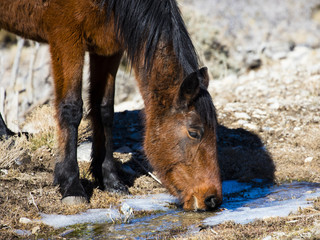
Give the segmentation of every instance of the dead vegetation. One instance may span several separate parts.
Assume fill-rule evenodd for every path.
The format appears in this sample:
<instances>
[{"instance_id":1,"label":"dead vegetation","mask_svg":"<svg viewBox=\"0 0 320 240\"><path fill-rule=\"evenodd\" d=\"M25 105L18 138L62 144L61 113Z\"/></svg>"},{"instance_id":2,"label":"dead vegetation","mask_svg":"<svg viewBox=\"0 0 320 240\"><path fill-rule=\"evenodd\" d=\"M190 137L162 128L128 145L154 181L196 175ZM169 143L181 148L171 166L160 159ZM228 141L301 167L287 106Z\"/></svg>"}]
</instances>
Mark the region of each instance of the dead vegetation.
<instances>
[{"instance_id":1,"label":"dead vegetation","mask_svg":"<svg viewBox=\"0 0 320 240\"><path fill-rule=\"evenodd\" d=\"M187 18L194 39L205 51L200 53L205 64L211 66L212 74L216 79L210 83L210 90L217 109L220 126L219 135L219 156L223 179L237 179L245 182L256 177L273 179L277 183L288 181L299 181L320 182L320 67L319 63L320 49L300 46L276 60L265 55L261 56L262 66L256 70L240 69L236 60L230 57L226 46L219 44L218 36L206 18L200 18L187 8L188 12ZM90 203L73 207L61 205L58 190L52 183L52 176L55 158L55 122L52 107L45 105L33 110L24 123L23 129L33 134L28 137L14 137L0 142L0 236L4 239L25 238L15 230L28 230L32 232L32 238L42 237L58 238L62 230L56 231L49 227L38 223L23 223L20 219L27 218L33 220L40 218L40 213L71 214L84 211L90 208L107 208L111 205L115 206L124 196L119 194L104 192L94 187L89 170L89 163L80 163L81 175L87 187L93 191ZM186 234L187 228L174 229L168 234L159 235L159 238L200 239L320 239L320 198L314 200L312 207L298 211L285 218L276 218L259 220L252 223L243 225L229 222L210 228L204 228L197 234ZM130 193L134 195L164 192L167 191L141 170L130 188ZM90 139L90 128L88 120L84 119L80 125L79 143ZM114 157L120 163L130 161L132 155L115 153ZM207 27L202 29L205 20ZM314 12L313 17L319 19ZM139 160L144 161L141 155Z\"/></svg>"},{"instance_id":2,"label":"dead vegetation","mask_svg":"<svg viewBox=\"0 0 320 240\"><path fill-rule=\"evenodd\" d=\"M55 130L53 108L45 105L45 106L38 108L28 117L25 126L28 129L38 129L28 136L13 137L6 140L0 141L0 227L0 235L9 239L16 237L18 238L23 237L14 230L19 229L31 231L35 237L39 235L43 236L48 231L54 234L53 229L38 223L31 223L27 224L20 220L25 218L33 220L40 219L40 213L55 214L73 214L85 211L94 208L105 208L117 206L119 200L126 196L124 195L102 191L95 187L93 180L89 171L89 162L80 162L80 176L84 185L91 193L90 203L74 206L69 206L60 204L60 196L57 187L52 185L53 179L53 172L55 161ZM164 192L165 189L149 177L143 175L134 182L130 189L131 195ZM88 120L84 119L81 124L79 130L79 142L86 140L90 134L90 130L88 124ZM131 160L132 154L127 154L115 153L114 157L120 164Z\"/></svg>"}]
</instances>

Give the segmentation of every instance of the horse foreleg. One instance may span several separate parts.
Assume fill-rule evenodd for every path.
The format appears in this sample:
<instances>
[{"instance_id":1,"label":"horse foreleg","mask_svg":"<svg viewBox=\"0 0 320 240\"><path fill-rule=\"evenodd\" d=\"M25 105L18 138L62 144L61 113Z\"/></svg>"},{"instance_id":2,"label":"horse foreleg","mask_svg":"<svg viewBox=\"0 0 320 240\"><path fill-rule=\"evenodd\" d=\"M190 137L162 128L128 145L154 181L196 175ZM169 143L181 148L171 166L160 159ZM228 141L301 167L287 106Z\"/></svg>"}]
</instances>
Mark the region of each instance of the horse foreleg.
<instances>
[{"instance_id":1,"label":"horse foreleg","mask_svg":"<svg viewBox=\"0 0 320 240\"><path fill-rule=\"evenodd\" d=\"M84 52L80 46L78 46L74 43L68 47L67 42L63 42L63 48L59 45L50 43L50 49L52 57L52 63L55 87L55 106L57 115L58 127L59 148L58 157L54 172L54 183L59 185L62 196L62 201L66 203L71 204L88 201L88 198L84 189L80 182L79 175L79 169L77 161L77 149L78 129L82 116L82 106L83 104L81 95L82 81L82 73L84 57Z\"/></svg>"},{"instance_id":2,"label":"horse foreleg","mask_svg":"<svg viewBox=\"0 0 320 240\"><path fill-rule=\"evenodd\" d=\"M1 112L0 115L0 140L2 137L6 137L14 135L14 134L6 125L2 117Z\"/></svg>"},{"instance_id":3,"label":"horse foreleg","mask_svg":"<svg viewBox=\"0 0 320 240\"><path fill-rule=\"evenodd\" d=\"M127 188L123 185L119 179L113 158L113 152L112 131L114 111L114 102L115 78L122 54L123 53L119 53L109 57L100 56L95 54L90 54L90 100L91 110L90 114L93 127L93 135L92 156L91 171L93 175L102 189L112 191L127 191Z\"/></svg>"}]
</instances>

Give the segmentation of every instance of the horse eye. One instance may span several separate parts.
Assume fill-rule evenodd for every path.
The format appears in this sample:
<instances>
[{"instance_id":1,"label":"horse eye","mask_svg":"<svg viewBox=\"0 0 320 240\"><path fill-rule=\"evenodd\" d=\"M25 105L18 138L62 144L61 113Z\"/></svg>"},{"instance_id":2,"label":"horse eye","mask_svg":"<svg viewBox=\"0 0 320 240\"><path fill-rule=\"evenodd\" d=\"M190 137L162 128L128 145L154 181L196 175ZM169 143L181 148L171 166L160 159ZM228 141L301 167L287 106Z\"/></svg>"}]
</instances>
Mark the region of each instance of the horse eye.
<instances>
[{"instance_id":1,"label":"horse eye","mask_svg":"<svg viewBox=\"0 0 320 240\"><path fill-rule=\"evenodd\" d=\"M199 140L201 137L201 135L196 131L191 131L189 130L188 132L189 136L193 139L195 139Z\"/></svg>"}]
</instances>

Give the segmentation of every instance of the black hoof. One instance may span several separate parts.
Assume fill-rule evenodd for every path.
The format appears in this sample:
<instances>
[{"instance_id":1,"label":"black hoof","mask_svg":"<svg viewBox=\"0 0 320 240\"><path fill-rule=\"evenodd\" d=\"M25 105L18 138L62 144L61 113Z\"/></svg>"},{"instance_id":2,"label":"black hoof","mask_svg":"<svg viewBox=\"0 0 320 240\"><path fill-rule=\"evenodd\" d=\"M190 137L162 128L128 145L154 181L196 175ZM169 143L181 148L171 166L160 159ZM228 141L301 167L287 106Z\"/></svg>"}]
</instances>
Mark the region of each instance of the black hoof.
<instances>
[{"instance_id":1,"label":"black hoof","mask_svg":"<svg viewBox=\"0 0 320 240\"><path fill-rule=\"evenodd\" d=\"M88 204L89 200L88 196L87 194L82 184L81 184L79 180L75 180L68 184L63 184L64 182L61 184L57 184L57 181L54 182L55 185L59 185L59 190L62 196L62 202L68 204L77 204L87 202Z\"/></svg>"}]
</instances>

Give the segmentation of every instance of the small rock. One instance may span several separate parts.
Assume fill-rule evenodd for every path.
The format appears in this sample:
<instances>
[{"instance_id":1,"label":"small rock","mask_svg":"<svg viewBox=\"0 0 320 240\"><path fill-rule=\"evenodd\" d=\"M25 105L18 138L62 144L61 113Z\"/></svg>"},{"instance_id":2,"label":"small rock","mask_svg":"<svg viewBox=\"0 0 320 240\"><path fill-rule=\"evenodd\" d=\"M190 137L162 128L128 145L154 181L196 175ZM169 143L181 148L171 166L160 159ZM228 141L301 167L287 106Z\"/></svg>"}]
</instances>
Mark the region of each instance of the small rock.
<instances>
[{"instance_id":1,"label":"small rock","mask_svg":"<svg viewBox=\"0 0 320 240\"><path fill-rule=\"evenodd\" d=\"M248 54L245 58L245 64L248 69L255 69L259 68L262 64L262 62L259 56L254 54Z\"/></svg>"},{"instance_id":2,"label":"small rock","mask_svg":"<svg viewBox=\"0 0 320 240\"><path fill-rule=\"evenodd\" d=\"M262 239L265 240L272 240L272 236L268 235L270 236L268 236Z\"/></svg>"},{"instance_id":3,"label":"small rock","mask_svg":"<svg viewBox=\"0 0 320 240\"><path fill-rule=\"evenodd\" d=\"M240 125L243 125L248 124L248 121L244 120L239 120L236 122Z\"/></svg>"},{"instance_id":4,"label":"small rock","mask_svg":"<svg viewBox=\"0 0 320 240\"><path fill-rule=\"evenodd\" d=\"M256 114L251 115L255 118L259 119L264 118L267 116Z\"/></svg>"},{"instance_id":5,"label":"small rock","mask_svg":"<svg viewBox=\"0 0 320 240\"><path fill-rule=\"evenodd\" d=\"M256 115L266 115L267 114L266 111L260 110L261 109L256 109L252 112Z\"/></svg>"},{"instance_id":6,"label":"small rock","mask_svg":"<svg viewBox=\"0 0 320 240\"><path fill-rule=\"evenodd\" d=\"M33 227L31 231L32 233L33 234L38 233L36 232L40 231L40 226L36 226L34 227Z\"/></svg>"},{"instance_id":7,"label":"small rock","mask_svg":"<svg viewBox=\"0 0 320 240\"><path fill-rule=\"evenodd\" d=\"M227 103L224 107L224 111L227 112L231 112L235 111L239 109L239 106L235 103Z\"/></svg>"},{"instance_id":8,"label":"small rock","mask_svg":"<svg viewBox=\"0 0 320 240\"><path fill-rule=\"evenodd\" d=\"M273 60L278 60L285 59L287 57L288 53L283 51L284 52L278 52L273 54L272 57Z\"/></svg>"},{"instance_id":9,"label":"small rock","mask_svg":"<svg viewBox=\"0 0 320 240\"><path fill-rule=\"evenodd\" d=\"M15 229L14 232L19 235L22 236L26 237L31 235L32 233L31 232L27 230Z\"/></svg>"},{"instance_id":10,"label":"small rock","mask_svg":"<svg viewBox=\"0 0 320 240\"><path fill-rule=\"evenodd\" d=\"M90 142L86 142L82 143L78 148L77 151L77 157L78 161L82 161L89 162L91 159L91 153L92 143Z\"/></svg>"},{"instance_id":11,"label":"small rock","mask_svg":"<svg viewBox=\"0 0 320 240\"><path fill-rule=\"evenodd\" d=\"M262 127L262 129L263 131L270 132L274 130L272 127Z\"/></svg>"},{"instance_id":12,"label":"small rock","mask_svg":"<svg viewBox=\"0 0 320 240\"><path fill-rule=\"evenodd\" d=\"M0 169L0 171L3 175L7 175L8 174L8 170L6 169Z\"/></svg>"},{"instance_id":13,"label":"small rock","mask_svg":"<svg viewBox=\"0 0 320 240\"><path fill-rule=\"evenodd\" d=\"M255 131L257 131L259 129L257 125L251 123L247 123L243 125L250 130Z\"/></svg>"},{"instance_id":14,"label":"small rock","mask_svg":"<svg viewBox=\"0 0 320 240\"><path fill-rule=\"evenodd\" d=\"M306 163L312 162L313 158L314 157L308 157L303 161Z\"/></svg>"},{"instance_id":15,"label":"small rock","mask_svg":"<svg viewBox=\"0 0 320 240\"><path fill-rule=\"evenodd\" d=\"M312 121L314 122L312 123L319 123L320 121L320 117L316 116L314 116Z\"/></svg>"},{"instance_id":16,"label":"small rock","mask_svg":"<svg viewBox=\"0 0 320 240\"><path fill-rule=\"evenodd\" d=\"M272 109L277 110L280 108L280 104L277 102L272 103L269 107Z\"/></svg>"},{"instance_id":17,"label":"small rock","mask_svg":"<svg viewBox=\"0 0 320 240\"><path fill-rule=\"evenodd\" d=\"M20 223L27 224L32 222L33 221L25 217L21 217L19 220Z\"/></svg>"},{"instance_id":18,"label":"small rock","mask_svg":"<svg viewBox=\"0 0 320 240\"><path fill-rule=\"evenodd\" d=\"M251 119L251 118L247 113L241 112L235 112L234 114L236 118L243 119Z\"/></svg>"}]
</instances>

